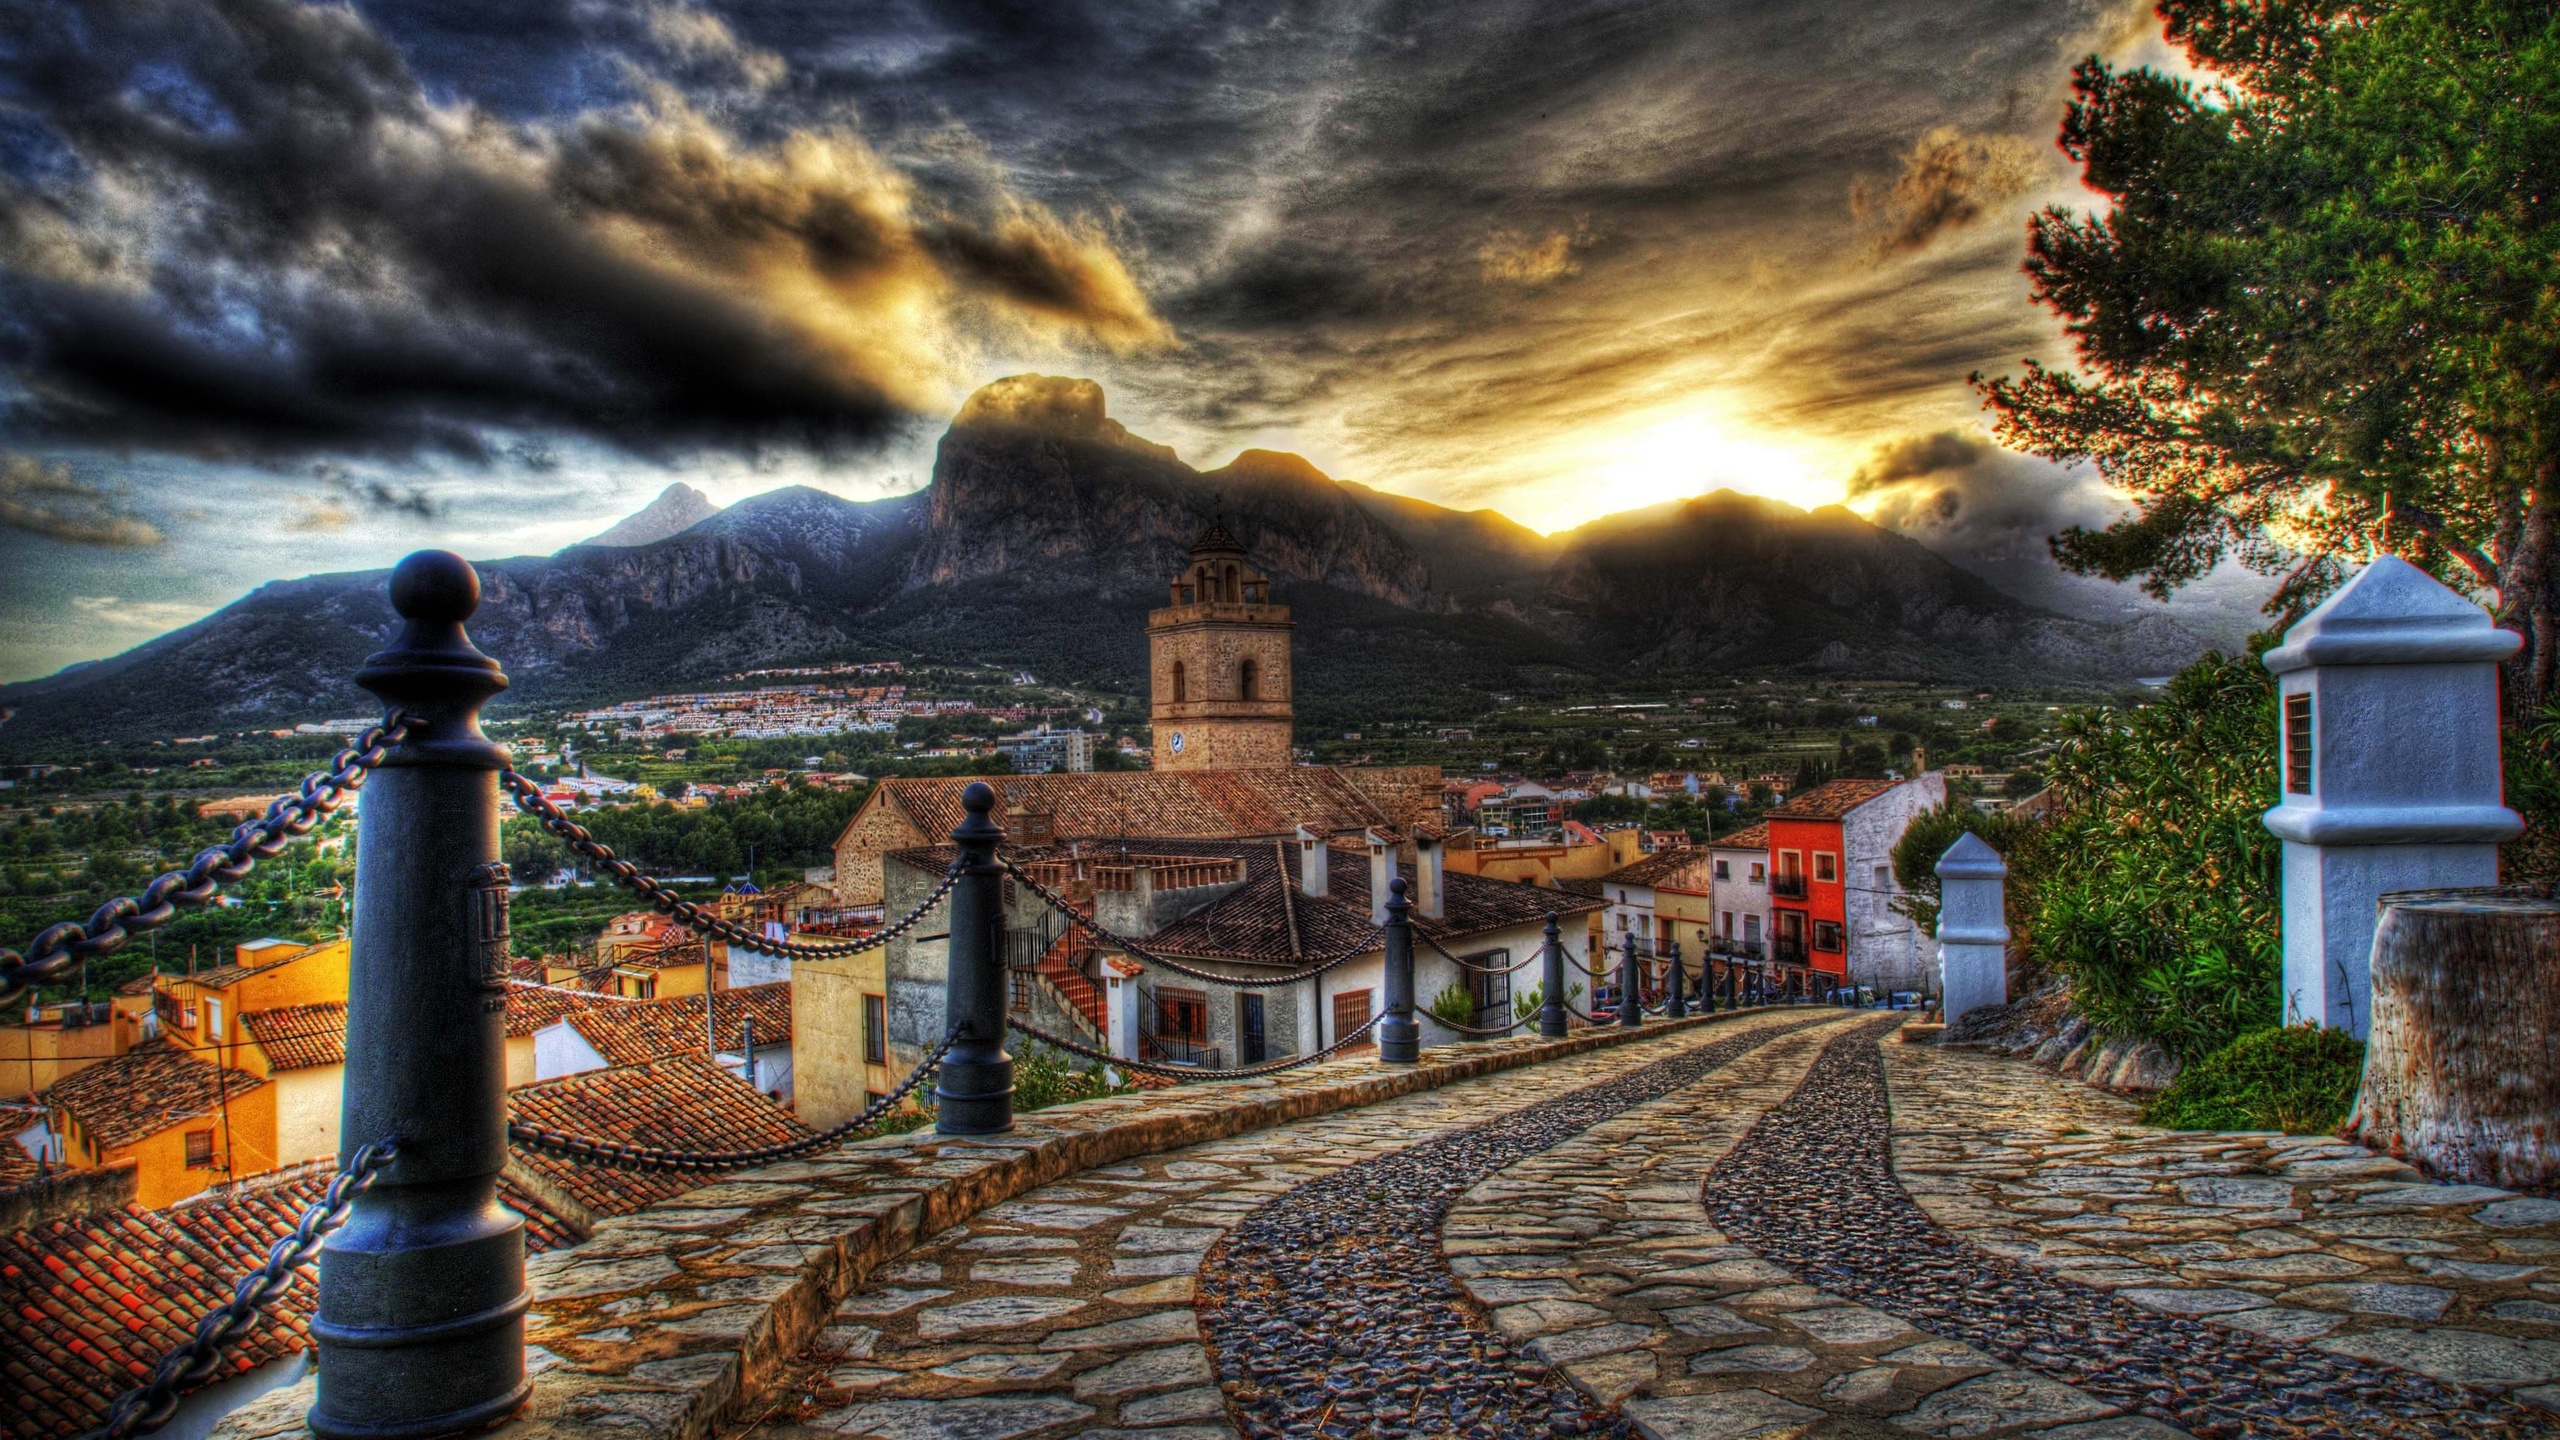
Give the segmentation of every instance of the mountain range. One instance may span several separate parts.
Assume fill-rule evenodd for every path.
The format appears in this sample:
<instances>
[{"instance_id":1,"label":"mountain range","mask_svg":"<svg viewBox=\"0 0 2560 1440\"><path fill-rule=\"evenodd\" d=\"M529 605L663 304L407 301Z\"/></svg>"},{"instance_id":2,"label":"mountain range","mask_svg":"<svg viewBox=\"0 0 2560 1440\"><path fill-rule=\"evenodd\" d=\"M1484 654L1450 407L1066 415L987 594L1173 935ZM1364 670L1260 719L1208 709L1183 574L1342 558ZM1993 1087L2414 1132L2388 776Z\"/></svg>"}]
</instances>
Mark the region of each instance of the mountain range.
<instances>
[{"instance_id":1,"label":"mountain range","mask_svg":"<svg viewBox=\"0 0 2560 1440\"><path fill-rule=\"evenodd\" d=\"M1484 708L1486 694L1786 667L1870 678L2107 682L2172 670L2207 647L2163 613L2120 623L2071 618L2022 603L1915 542L1834 506L1811 511L1728 491L1622 514L1546 537L1488 510L1463 512L1329 478L1300 456L1254 449L1204 473L1110 419L1094 382L1019 375L974 394L941 440L929 486L908 495L857 502L805 487L779 488L719 510L681 484L606 534L550 555L479 561L485 596L471 634L512 676L509 703L585 703L670 691L750 668L844 659L913 657L1021 666L1052 679L1134 688L1144 682L1144 617L1213 517L1244 539L1296 617L1301 718L1462 715ZM370 710L348 677L396 629L380 570L271 582L198 622L110 659L0 689L0 751L25 752L78 737L123 738L239 729Z\"/></svg>"}]
</instances>

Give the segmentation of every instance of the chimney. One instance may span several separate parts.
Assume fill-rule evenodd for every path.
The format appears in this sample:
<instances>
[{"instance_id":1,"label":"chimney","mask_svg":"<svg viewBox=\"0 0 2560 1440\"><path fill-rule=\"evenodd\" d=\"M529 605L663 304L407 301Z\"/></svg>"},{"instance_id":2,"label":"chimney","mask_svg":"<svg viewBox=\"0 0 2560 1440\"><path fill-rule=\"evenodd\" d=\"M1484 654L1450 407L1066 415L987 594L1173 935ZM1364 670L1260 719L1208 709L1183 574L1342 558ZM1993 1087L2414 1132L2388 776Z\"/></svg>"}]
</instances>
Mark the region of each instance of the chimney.
<instances>
[{"instance_id":1,"label":"chimney","mask_svg":"<svg viewBox=\"0 0 2560 1440\"><path fill-rule=\"evenodd\" d=\"M1396 873L1394 846L1375 829L1364 829L1363 836L1369 855L1370 914L1373 925L1384 926L1387 921L1387 903L1389 899L1389 885Z\"/></svg>"},{"instance_id":2,"label":"chimney","mask_svg":"<svg viewBox=\"0 0 2560 1440\"><path fill-rule=\"evenodd\" d=\"M1300 851L1299 877L1301 893L1311 898L1325 898L1329 892L1329 847L1326 837L1301 824L1297 827L1296 838Z\"/></svg>"},{"instance_id":3,"label":"chimney","mask_svg":"<svg viewBox=\"0 0 2560 1440\"><path fill-rule=\"evenodd\" d=\"M1445 916L1445 880L1444 845L1439 837L1417 832L1414 837L1417 871L1413 913L1419 917L1437 920Z\"/></svg>"}]
</instances>

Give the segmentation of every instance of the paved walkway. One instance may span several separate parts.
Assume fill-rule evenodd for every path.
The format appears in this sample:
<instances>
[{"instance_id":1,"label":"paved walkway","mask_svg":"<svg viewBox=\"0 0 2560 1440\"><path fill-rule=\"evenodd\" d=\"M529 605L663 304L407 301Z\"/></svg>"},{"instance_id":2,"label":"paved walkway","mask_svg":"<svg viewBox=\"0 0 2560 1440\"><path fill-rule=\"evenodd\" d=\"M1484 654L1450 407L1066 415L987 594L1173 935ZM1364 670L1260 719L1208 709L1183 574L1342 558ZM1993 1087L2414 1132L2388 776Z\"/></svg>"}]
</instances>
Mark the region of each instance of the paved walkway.
<instances>
[{"instance_id":1,"label":"paved walkway","mask_svg":"<svg viewBox=\"0 0 2560 1440\"><path fill-rule=\"evenodd\" d=\"M1771 1011L1090 1171L992 1208L921 1247L842 1303L821 1339L766 1387L769 1405L741 1428L761 1440L822 1435L882 1436L887 1440L1010 1440L1014 1437L1141 1434L1159 1440L1226 1440L1236 1434L1195 1309L1195 1276L1206 1254L1247 1215L1303 1186L1522 1109L1741 1037L1771 1034L1826 1017Z\"/></svg>"},{"instance_id":2,"label":"paved walkway","mask_svg":"<svg viewBox=\"0 0 2560 1440\"><path fill-rule=\"evenodd\" d=\"M1893 1019L1783 1009L1094 1170L996 1207L924 1245L850 1298L737 1433L768 1440L844 1435L900 1440L1256 1440L1265 1436L1456 1436L1494 1440L1592 1433L1700 1440L2039 1436L2039 1440L2172 1440L2178 1436L2519 1437L2560 1433L2560 1287L2542 1267L2560 1248L2560 1202L2422 1183L2394 1163L2342 1144L2270 1135L2183 1135L2140 1127L2133 1106L2009 1060L1896 1042Z\"/></svg>"},{"instance_id":3,"label":"paved walkway","mask_svg":"<svg viewBox=\"0 0 2560 1440\"><path fill-rule=\"evenodd\" d=\"M1883 1051L1896 1100L1892 1154L1903 1185L1938 1224L1981 1248L2161 1314L2176 1315L2485 1389L2509 1389L2523 1402L2560 1412L2560 1202L2476 1186L2431 1185L2399 1162L2326 1137L2172 1132L2141 1126L2135 1105L1980 1052L1887 1044Z\"/></svg>"}]
</instances>

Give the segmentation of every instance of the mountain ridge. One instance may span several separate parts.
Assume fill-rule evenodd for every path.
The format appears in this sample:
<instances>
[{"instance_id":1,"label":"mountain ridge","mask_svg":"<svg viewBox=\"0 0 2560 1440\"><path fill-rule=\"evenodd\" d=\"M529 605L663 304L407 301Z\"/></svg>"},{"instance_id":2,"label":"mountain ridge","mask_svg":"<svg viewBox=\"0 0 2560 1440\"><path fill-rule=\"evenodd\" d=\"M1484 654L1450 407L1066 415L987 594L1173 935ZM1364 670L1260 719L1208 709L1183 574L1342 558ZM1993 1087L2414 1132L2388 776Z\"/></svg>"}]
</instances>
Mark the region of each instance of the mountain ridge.
<instances>
[{"instance_id":1,"label":"mountain ridge","mask_svg":"<svg viewBox=\"0 0 2560 1440\"><path fill-rule=\"evenodd\" d=\"M1576 671L1592 682L1791 665L1901 677L2110 680L2169 670L2205 647L2169 623L2114 624L2068 618L2018 601L1917 543L1835 506L1811 511L1725 490L1541 536L1490 510L1463 512L1333 479L1298 455L1254 450L1204 472L1109 420L1093 382L1023 375L981 390L943 435L926 489L864 502L797 485L751 496L660 539L481 561L484 597L471 634L511 675L510 704L588 703L674 689L750 668L887 654L1026 666L1046 675L1130 688L1144 683L1144 617L1212 519L1243 535L1298 621L1301 716L1472 713L1489 694ZM103 662L0 689L19 715L0 729L6 751L77 735L203 733L370 710L348 676L396 630L378 570L269 582L202 620ZM118 683L148 665L168 680L146 688Z\"/></svg>"}]
</instances>

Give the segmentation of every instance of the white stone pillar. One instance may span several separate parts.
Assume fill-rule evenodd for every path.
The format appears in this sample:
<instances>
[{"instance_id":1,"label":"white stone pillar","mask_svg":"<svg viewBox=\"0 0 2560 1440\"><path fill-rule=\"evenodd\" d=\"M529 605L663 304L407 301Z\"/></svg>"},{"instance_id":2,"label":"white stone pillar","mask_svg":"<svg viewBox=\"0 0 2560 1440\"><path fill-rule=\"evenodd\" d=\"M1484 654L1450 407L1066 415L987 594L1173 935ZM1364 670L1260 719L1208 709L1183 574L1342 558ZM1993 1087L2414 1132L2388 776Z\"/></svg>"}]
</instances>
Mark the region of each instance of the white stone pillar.
<instances>
[{"instance_id":1,"label":"white stone pillar","mask_svg":"<svg viewBox=\"0 0 2560 1440\"><path fill-rule=\"evenodd\" d=\"M1443 843L1438 837L1417 832L1414 837L1416 852L1416 881L1413 899L1414 916L1437 920L1445 918L1445 864Z\"/></svg>"},{"instance_id":2,"label":"white stone pillar","mask_svg":"<svg viewBox=\"0 0 2560 1440\"><path fill-rule=\"evenodd\" d=\"M1389 883L1396 875L1396 860L1393 843L1374 829L1364 830L1364 839L1369 861L1370 917L1372 925L1383 926L1387 923L1386 907L1389 896Z\"/></svg>"},{"instance_id":3,"label":"white stone pillar","mask_svg":"<svg viewBox=\"0 0 2560 1440\"><path fill-rule=\"evenodd\" d=\"M2283 843L2284 1018L2366 1034L2370 1021L2368 965L2379 895L2389 891L2496 884L2498 843L2521 833L2522 819L2502 804L2498 664L2519 649L2521 637L2496 628L2479 607L2404 560L2379 557L2291 630L2263 662L2278 677L2281 799L2263 821Z\"/></svg>"},{"instance_id":4,"label":"white stone pillar","mask_svg":"<svg viewBox=\"0 0 2560 1440\"><path fill-rule=\"evenodd\" d=\"M2006 945L2011 935L2005 923L2005 861L1979 836L1968 831L1936 861L1935 872L1941 880L1941 904L1937 935L1940 951L1943 1020L1952 1024L1970 1010L2007 1002Z\"/></svg>"},{"instance_id":5,"label":"white stone pillar","mask_svg":"<svg viewBox=\"0 0 2560 1440\"><path fill-rule=\"evenodd\" d=\"M1106 991L1106 1014L1108 1047L1113 1054L1122 1058L1137 1057L1140 1031L1138 1009L1139 988L1135 976L1123 976L1114 965L1104 964Z\"/></svg>"}]
</instances>

